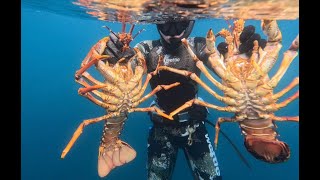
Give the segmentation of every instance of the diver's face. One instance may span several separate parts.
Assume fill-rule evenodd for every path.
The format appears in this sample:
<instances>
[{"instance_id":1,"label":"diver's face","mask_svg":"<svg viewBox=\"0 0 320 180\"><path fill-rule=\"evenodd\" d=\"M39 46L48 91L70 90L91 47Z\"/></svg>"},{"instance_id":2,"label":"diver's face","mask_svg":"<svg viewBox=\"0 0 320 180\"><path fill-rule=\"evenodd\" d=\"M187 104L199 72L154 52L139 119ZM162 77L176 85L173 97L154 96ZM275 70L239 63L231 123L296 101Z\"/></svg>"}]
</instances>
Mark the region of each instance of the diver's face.
<instances>
[{"instance_id":1,"label":"diver's face","mask_svg":"<svg viewBox=\"0 0 320 180\"><path fill-rule=\"evenodd\" d=\"M180 22L171 22L157 25L159 32L162 37L167 43L171 44L175 43L179 43L186 33L187 28L190 26L191 21L182 21ZM190 28L192 28L191 26ZM189 36L189 33L188 34Z\"/></svg>"}]
</instances>

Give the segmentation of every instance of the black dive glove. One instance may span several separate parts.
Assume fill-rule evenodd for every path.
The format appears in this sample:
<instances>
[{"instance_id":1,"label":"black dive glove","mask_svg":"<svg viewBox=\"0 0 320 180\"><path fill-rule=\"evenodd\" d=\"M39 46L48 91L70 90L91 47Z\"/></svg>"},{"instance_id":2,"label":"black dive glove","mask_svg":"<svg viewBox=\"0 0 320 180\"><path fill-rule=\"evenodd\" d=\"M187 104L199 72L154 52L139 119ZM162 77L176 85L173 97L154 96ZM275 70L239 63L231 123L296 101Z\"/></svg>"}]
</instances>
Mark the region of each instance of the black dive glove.
<instances>
[{"instance_id":1,"label":"black dive glove","mask_svg":"<svg viewBox=\"0 0 320 180\"><path fill-rule=\"evenodd\" d=\"M122 58L124 58L128 59L135 55L135 52L132 47L126 48L122 48L124 47L124 43L121 42L114 34L110 33L109 38L110 36L110 39L107 44L107 46L104 53L112 57L108 60L109 63L114 64L119 60Z\"/></svg>"},{"instance_id":2,"label":"black dive glove","mask_svg":"<svg viewBox=\"0 0 320 180\"><path fill-rule=\"evenodd\" d=\"M191 107L190 108L188 112L189 112L190 119L203 121L204 120L207 118L208 112L207 108L203 106L198 105L194 105Z\"/></svg>"},{"instance_id":3,"label":"black dive glove","mask_svg":"<svg viewBox=\"0 0 320 180\"><path fill-rule=\"evenodd\" d=\"M266 45L267 41L265 39L261 39L261 37L259 34L255 33L255 27L251 25L247 25L243 30L243 31L240 36L240 43L239 49L240 53L251 53L252 49L253 49L254 43L252 43L256 40L258 41L259 47L261 47L263 50Z\"/></svg>"},{"instance_id":4,"label":"black dive glove","mask_svg":"<svg viewBox=\"0 0 320 180\"><path fill-rule=\"evenodd\" d=\"M255 27L251 25L245 26L240 36L240 42L239 51L241 54L244 53L250 54L253 48L254 44L253 42L256 40L257 40L259 45L263 50L266 45L267 41L265 39L261 39L261 37L259 34L255 33ZM228 50L228 46L226 42L221 42L217 47L217 48L220 53L221 54L225 54Z\"/></svg>"}]
</instances>

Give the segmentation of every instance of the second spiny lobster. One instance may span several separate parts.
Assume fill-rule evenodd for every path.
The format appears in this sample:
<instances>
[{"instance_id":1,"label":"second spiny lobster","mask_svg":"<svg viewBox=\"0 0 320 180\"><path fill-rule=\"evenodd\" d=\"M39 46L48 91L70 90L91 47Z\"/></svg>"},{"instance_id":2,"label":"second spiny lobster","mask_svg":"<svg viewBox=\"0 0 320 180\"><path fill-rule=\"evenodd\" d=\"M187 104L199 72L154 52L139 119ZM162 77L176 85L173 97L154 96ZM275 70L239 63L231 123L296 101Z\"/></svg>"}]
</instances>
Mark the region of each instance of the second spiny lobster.
<instances>
[{"instance_id":1,"label":"second spiny lobster","mask_svg":"<svg viewBox=\"0 0 320 180\"><path fill-rule=\"evenodd\" d=\"M244 20L240 19L235 22L231 32L225 29L221 30L217 35L225 38L228 50L225 54L220 54L215 47L215 36L211 28L207 34L207 42L205 51L212 52L208 60L213 71L222 79L222 84L214 78L194 53L188 44L187 40L183 39L182 41L188 51L196 62L198 67L210 81L224 93L222 97L214 91L193 73L186 71L159 66L159 70L168 70L183 75L188 76L199 84L216 98L226 104L226 107L217 106L194 98L170 113L171 117L184 109L189 107L193 104L201 105L221 111L234 113L234 117L219 117L216 123L215 147L217 147L219 131L221 123L226 122L238 122L244 136L244 144L248 151L256 158L269 163L277 163L286 161L290 156L290 150L288 145L278 139L279 134L276 130L277 127L274 121L290 121L299 122L299 116L287 117L278 117L274 113L299 97L299 91L287 99L277 104L278 99L299 84L299 77L295 78L289 85L278 93L274 93L274 88L276 87L291 63L298 54L299 44L299 36L294 40L288 50L284 52L283 58L280 67L274 76L270 78L268 73L278 59L279 52L282 46L282 34L275 20L262 20L261 26L264 33L268 36L268 40L264 50L259 46L258 41L254 41L253 50L249 53L239 53L239 47L241 44L241 34L244 28Z\"/></svg>"}]
</instances>

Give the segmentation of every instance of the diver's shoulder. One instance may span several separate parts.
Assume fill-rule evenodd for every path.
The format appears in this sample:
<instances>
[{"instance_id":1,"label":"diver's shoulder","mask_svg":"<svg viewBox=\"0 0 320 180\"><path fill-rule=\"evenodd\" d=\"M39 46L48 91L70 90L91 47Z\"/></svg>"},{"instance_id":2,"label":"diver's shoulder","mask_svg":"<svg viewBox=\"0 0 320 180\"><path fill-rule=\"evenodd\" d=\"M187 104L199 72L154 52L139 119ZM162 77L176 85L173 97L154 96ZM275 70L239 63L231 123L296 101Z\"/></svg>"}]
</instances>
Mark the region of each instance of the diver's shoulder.
<instances>
[{"instance_id":1,"label":"diver's shoulder","mask_svg":"<svg viewBox=\"0 0 320 180\"><path fill-rule=\"evenodd\" d=\"M135 47L139 47L139 46L144 48L148 47L148 49L151 49L156 46L160 43L159 40L145 40L143 41L142 41L136 44Z\"/></svg>"},{"instance_id":2,"label":"diver's shoulder","mask_svg":"<svg viewBox=\"0 0 320 180\"><path fill-rule=\"evenodd\" d=\"M202 44L206 42L206 38L202 37L188 37L188 42L193 46L197 44Z\"/></svg>"},{"instance_id":3,"label":"diver's shoulder","mask_svg":"<svg viewBox=\"0 0 320 180\"><path fill-rule=\"evenodd\" d=\"M135 45L135 47L137 47L142 53L146 55L146 54L150 53L153 48L159 46L160 46L161 42L160 44L160 40L145 40L143 41L142 41Z\"/></svg>"}]
</instances>

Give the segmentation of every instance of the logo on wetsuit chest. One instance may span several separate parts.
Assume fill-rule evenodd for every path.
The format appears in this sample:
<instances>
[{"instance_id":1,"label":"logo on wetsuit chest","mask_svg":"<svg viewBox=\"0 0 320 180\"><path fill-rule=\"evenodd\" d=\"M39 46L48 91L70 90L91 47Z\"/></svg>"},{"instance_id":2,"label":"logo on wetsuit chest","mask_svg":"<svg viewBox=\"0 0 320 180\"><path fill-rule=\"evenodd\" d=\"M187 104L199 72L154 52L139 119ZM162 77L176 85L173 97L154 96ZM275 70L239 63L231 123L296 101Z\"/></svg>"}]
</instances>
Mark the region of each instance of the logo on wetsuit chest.
<instances>
[{"instance_id":1,"label":"logo on wetsuit chest","mask_svg":"<svg viewBox=\"0 0 320 180\"><path fill-rule=\"evenodd\" d=\"M164 56L163 62L165 66L167 66L171 64L176 64L174 63L180 62L180 58L178 57L177 57L170 55L167 54L165 55Z\"/></svg>"}]
</instances>

